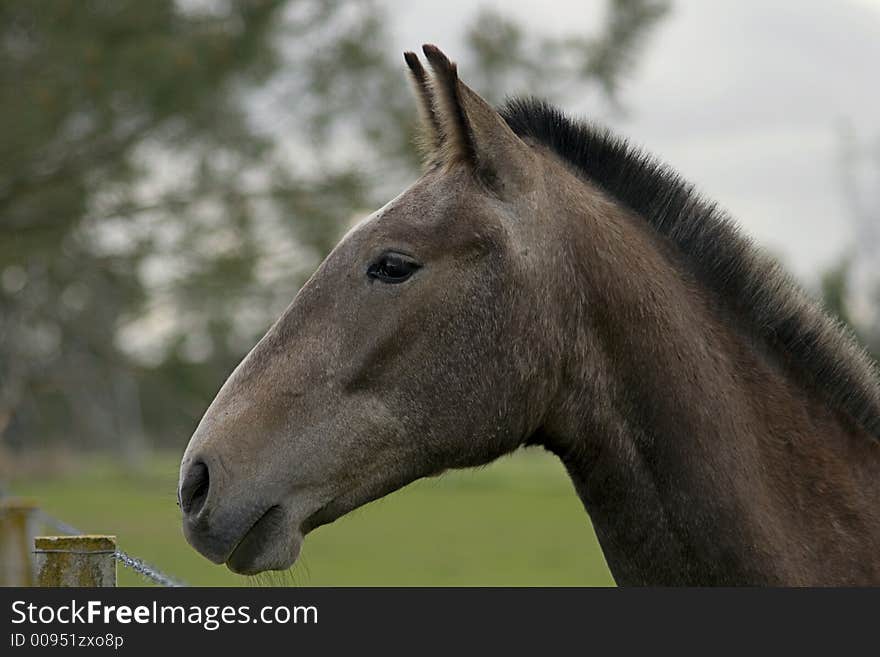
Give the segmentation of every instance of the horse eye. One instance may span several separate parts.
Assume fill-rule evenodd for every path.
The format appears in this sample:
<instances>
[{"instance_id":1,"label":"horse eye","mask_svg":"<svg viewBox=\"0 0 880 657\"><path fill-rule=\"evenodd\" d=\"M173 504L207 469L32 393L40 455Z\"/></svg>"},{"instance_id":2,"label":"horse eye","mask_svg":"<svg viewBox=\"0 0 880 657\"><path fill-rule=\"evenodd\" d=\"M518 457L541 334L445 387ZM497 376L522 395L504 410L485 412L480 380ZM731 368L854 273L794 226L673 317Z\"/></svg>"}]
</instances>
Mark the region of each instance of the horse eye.
<instances>
[{"instance_id":1,"label":"horse eye","mask_svg":"<svg viewBox=\"0 0 880 657\"><path fill-rule=\"evenodd\" d=\"M402 283L422 266L411 258L397 253L385 253L376 261L370 265L367 271L367 275L371 278L379 280L386 283Z\"/></svg>"}]
</instances>

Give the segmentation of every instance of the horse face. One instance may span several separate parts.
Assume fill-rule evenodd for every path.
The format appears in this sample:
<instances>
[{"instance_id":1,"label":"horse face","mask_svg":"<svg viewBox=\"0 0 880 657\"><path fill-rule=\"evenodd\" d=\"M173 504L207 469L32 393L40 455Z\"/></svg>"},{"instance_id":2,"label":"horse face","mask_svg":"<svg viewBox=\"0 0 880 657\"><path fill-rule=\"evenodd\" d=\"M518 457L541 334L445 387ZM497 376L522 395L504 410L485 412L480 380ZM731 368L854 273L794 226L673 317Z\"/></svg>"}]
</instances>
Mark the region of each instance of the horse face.
<instances>
[{"instance_id":1,"label":"horse face","mask_svg":"<svg viewBox=\"0 0 880 657\"><path fill-rule=\"evenodd\" d=\"M450 468L483 464L516 447L534 430L540 410L530 400L538 355L530 331L540 299L532 293L534 276L524 264L531 250L517 227L528 224L538 199L530 152L492 108L457 80L454 66L438 51L426 49L439 79L436 87L452 118L442 120L433 109L429 123L437 149L425 174L406 192L351 230L329 255L278 320L229 377L201 421L182 459L179 494L187 540L206 557L242 574L285 568L294 563L307 532L418 478ZM419 63L407 57L422 93L432 93Z\"/></svg>"},{"instance_id":2,"label":"horse face","mask_svg":"<svg viewBox=\"0 0 880 657\"><path fill-rule=\"evenodd\" d=\"M517 393L524 375L508 346L514 343L516 268L510 257L504 228L491 204L464 170L429 173L412 188L352 230L329 255L281 317L229 377L194 433L182 462L180 495L187 540L208 558L243 574L288 567L296 559L304 533L418 478L449 468L482 464L515 447L520 439Z\"/></svg>"}]
</instances>

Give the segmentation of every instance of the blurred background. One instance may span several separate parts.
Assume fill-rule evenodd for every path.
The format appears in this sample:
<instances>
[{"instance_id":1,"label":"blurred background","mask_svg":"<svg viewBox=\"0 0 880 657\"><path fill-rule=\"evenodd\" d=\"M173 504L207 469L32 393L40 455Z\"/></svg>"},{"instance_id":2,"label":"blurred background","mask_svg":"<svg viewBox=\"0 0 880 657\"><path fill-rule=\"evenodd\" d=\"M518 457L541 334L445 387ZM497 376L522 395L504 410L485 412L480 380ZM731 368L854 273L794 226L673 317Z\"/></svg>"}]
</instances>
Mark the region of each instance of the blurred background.
<instances>
[{"instance_id":1,"label":"blurred background","mask_svg":"<svg viewBox=\"0 0 880 657\"><path fill-rule=\"evenodd\" d=\"M880 344L880 0L797 1L597 0L446 2L275 0L1 0L0 5L0 492L32 496L46 510L89 532L118 533L121 547L194 584L253 584L199 558L183 541L175 499L178 460L196 424L226 376L292 299L299 287L351 223L384 203L417 178L419 166L412 140L416 118L401 52L433 41L458 61L462 78L493 103L516 93L545 96L572 113L606 123L670 163L737 218L744 230L777 257L878 355ZM309 536L302 561L289 575L257 581L300 584L612 584L589 524L560 465L539 452L517 454L485 469L418 483Z\"/></svg>"}]
</instances>

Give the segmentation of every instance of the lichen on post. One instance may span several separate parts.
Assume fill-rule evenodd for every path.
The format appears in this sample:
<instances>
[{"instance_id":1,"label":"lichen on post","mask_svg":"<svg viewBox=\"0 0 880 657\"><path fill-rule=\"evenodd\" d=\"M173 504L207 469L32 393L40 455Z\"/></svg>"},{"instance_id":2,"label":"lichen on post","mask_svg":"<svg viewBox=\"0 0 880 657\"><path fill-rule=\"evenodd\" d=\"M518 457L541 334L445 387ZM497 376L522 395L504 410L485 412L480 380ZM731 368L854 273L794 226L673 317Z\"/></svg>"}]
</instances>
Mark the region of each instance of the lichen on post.
<instances>
[{"instance_id":1,"label":"lichen on post","mask_svg":"<svg viewBox=\"0 0 880 657\"><path fill-rule=\"evenodd\" d=\"M37 585L44 587L115 587L117 579L116 574L116 537L105 535L84 535L80 536L50 536L36 537L34 543L37 572Z\"/></svg>"},{"instance_id":2,"label":"lichen on post","mask_svg":"<svg viewBox=\"0 0 880 657\"><path fill-rule=\"evenodd\" d=\"M17 498L0 498L0 586L34 586L35 574L31 545L37 530L37 507L33 501Z\"/></svg>"}]
</instances>

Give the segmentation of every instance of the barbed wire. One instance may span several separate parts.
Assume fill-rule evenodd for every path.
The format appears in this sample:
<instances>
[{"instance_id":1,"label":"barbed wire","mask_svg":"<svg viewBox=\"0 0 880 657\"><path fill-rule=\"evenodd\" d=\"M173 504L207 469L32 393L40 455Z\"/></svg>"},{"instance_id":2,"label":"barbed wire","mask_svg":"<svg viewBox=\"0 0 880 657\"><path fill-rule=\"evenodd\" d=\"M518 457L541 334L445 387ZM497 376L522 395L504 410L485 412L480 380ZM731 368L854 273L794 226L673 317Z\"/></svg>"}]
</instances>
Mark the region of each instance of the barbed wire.
<instances>
[{"instance_id":1,"label":"barbed wire","mask_svg":"<svg viewBox=\"0 0 880 657\"><path fill-rule=\"evenodd\" d=\"M115 556L117 561L157 584L167 587L181 587L186 585L181 582L165 574L142 560L117 549Z\"/></svg>"},{"instance_id":2,"label":"barbed wire","mask_svg":"<svg viewBox=\"0 0 880 657\"><path fill-rule=\"evenodd\" d=\"M115 559L120 563L139 574L143 577L155 584L167 587L182 587L187 586L183 582L164 573L148 563L121 550L117 549L114 554ZM44 524L51 527L65 535L83 535L81 531L75 527L40 510L37 510L39 520Z\"/></svg>"}]
</instances>

